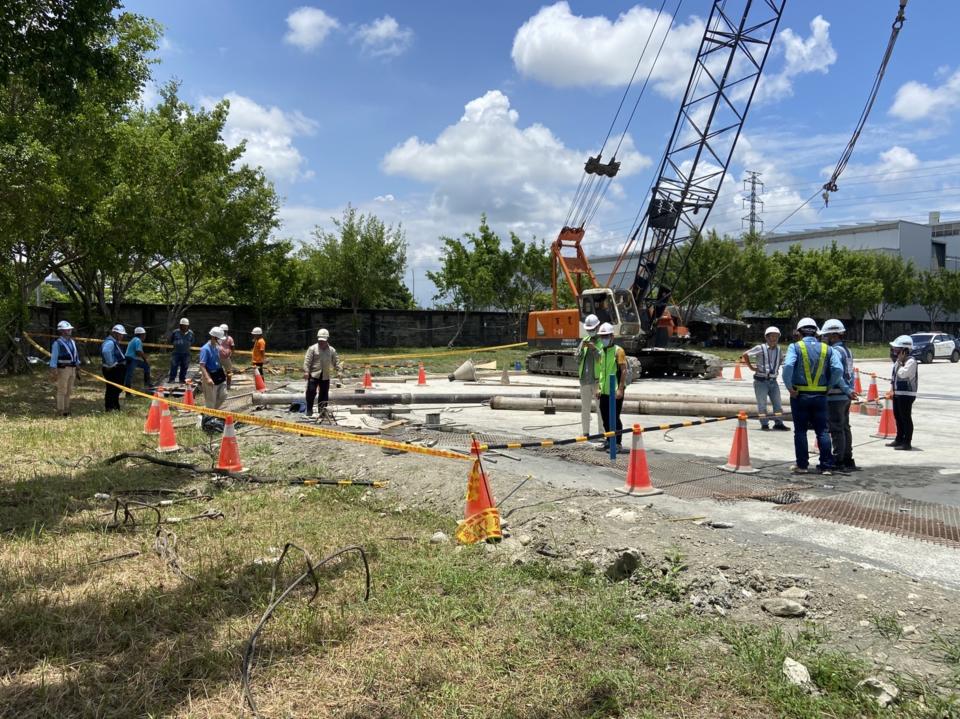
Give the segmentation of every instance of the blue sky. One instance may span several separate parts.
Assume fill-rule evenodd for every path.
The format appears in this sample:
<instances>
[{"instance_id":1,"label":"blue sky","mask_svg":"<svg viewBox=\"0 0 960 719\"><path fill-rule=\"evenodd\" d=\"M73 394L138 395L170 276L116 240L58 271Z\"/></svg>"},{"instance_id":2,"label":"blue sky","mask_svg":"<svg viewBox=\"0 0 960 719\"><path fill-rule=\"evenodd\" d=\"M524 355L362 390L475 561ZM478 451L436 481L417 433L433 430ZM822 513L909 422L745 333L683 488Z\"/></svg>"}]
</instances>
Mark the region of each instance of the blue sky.
<instances>
[{"instance_id":1,"label":"blue sky","mask_svg":"<svg viewBox=\"0 0 960 719\"><path fill-rule=\"evenodd\" d=\"M483 211L499 233L553 239L563 222L586 157L598 148L659 8L660 2L436 2L318 2L314 4L212 0L136 1L126 9L155 18L166 28L153 81L180 80L183 98L197 105L231 99L228 141L248 141L247 161L262 165L283 199L281 235L305 241L316 224L326 228L348 203L405 227L416 297L428 306L434 293L423 272L437 267L440 235L457 236L476 227ZM763 172L766 227L773 227L821 185L838 157L859 114L887 39L898 0L789 0L765 77L710 223L721 231L738 232L741 226L741 181L747 169ZM782 226L787 229L896 217L923 222L931 209L960 220L960 142L955 115L960 107L960 62L954 44L960 4L944 0L913 0L870 124L829 208L812 202ZM624 143L622 172L587 234L588 255L618 250L638 209L646 205L646 191L668 135L711 2L684 0Z\"/></svg>"}]
</instances>

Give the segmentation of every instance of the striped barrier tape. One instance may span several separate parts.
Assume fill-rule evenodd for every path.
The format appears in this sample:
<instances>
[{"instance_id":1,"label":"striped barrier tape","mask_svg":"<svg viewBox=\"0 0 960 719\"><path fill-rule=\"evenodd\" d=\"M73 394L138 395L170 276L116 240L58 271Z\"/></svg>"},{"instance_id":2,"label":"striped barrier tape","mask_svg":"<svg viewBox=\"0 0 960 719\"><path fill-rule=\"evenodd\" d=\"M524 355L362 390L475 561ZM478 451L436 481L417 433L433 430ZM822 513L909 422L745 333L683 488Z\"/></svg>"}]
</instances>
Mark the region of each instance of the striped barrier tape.
<instances>
[{"instance_id":1,"label":"striped barrier tape","mask_svg":"<svg viewBox=\"0 0 960 719\"><path fill-rule=\"evenodd\" d=\"M391 355L378 355L356 356L344 355L342 358L345 363L362 363L368 361L373 361L391 359L413 359L486 352L490 352L527 346L527 341L503 345L474 348L460 348L427 353L407 353ZM302 359L304 353L289 353L265 352L266 357L282 357ZM104 339L81 337L71 337L75 341L85 343L102 344ZM142 343L145 348L159 349L169 351L172 347L168 344L150 343ZM58 335L36 332L35 336L56 339ZM252 351L234 349L233 354L252 355ZM191 351L199 351L203 347L191 347ZM384 367L391 367L395 365L380 365Z\"/></svg>"},{"instance_id":2,"label":"striped barrier tape","mask_svg":"<svg viewBox=\"0 0 960 719\"><path fill-rule=\"evenodd\" d=\"M248 414L184 404L164 397L165 404L187 412L194 412L223 419L230 417L239 422L296 434L378 446L404 452L469 461L474 459L469 455L450 450L438 449L333 430L276 419L267 419ZM618 432L611 431L557 440L552 439L479 445L480 451L515 449L534 449L568 445L614 437ZM714 423L741 418L758 419L784 417L782 413L747 414L665 423L640 428L640 432L664 431ZM82 372L105 384L111 385L131 394L153 401L154 396L110 381L100 375L78 368ZM48 352L34 341L27 332L22 335L37 349L49 356ZM623 428L620 435L633 434L633 427Z\"/></svg>"}]
</instances>

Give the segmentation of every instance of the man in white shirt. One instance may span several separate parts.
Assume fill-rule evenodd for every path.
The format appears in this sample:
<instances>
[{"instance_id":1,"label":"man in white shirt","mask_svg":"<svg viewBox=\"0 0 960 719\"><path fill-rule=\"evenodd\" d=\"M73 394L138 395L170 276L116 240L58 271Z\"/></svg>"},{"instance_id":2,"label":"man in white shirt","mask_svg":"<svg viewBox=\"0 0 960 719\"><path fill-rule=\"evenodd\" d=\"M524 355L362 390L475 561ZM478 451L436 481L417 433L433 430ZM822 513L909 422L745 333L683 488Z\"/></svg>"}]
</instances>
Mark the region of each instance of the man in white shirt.
<instances>
[{"instance_id":1,"label":"man in white shirt","mask_svg":"<svg viewBox=\"0 0 960 719\"><path fill-rule=\"evenodd\" d=\"M754 388L762 431L770 431L767 413L767 400L769 397L775 415L773 429L781 431L789 431L782 421L782 407L778 376L783 360L783 354L778 344L780 333L778 327L772 326L765 329L765 343L757 345L744 353L742 359L754 373ZM756 365L751 361L755 359Z\"/></svg>"}]
</instances>

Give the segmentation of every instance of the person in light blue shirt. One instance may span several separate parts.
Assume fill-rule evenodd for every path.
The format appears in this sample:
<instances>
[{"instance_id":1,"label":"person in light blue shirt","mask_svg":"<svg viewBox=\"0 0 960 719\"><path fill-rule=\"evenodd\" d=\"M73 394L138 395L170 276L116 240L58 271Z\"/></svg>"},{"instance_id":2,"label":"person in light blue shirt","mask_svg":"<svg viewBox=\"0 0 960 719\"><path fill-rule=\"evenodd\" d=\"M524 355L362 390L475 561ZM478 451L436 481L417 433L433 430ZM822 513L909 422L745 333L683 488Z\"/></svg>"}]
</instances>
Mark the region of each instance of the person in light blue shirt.
<instances>
[{"instance_id":1,"label":"person in light blue shirt","mask_svg":"<svg viewBox=\"0 0 960 719\"><path fill-rule=\"evenodd\" d=\"M134 336L127 345L125 353L126 365L124 385L129 388L131 387L134 373L138 367L143 369L144 379L144 389L148 389L152 386L150 365L143 349L143 338L146 333L144 327L136 327L134 331Z\"/></svg>"},{"instance_id":2,"label":"person in light blue shirt","mask_svg":"<svg viewBox=\"0 0 960 719\"><path fill-rule=\"evenodd\" d=\"M209 341L203 345L200 351L199 361L202 379L202 386L205 405L210 408L219 408L227 397L226 374L221 363L219 348L219 343L224 337L224 333L219 326L214 326L209 333Z\"/></svg>"},{"instance_id":3,"label":"person in light blue shirt","mask_svg":"<svg viewBox=\"0 0 960 719\"><path fill-rule=\"evenodd\" d=\"M791 412L794 424L794 439L796 464L792 469L793 473L804 474L808 472L809 459L807 432L812 427L817 438L820 456L818 470L822 474L832 474L833 463L831 439L828 430L827 392L832 387L840 387L843 380L843 368L839 353L816 339L819 328L813 318L802 318L796 327L801 340L790 344L783 365L783 382L790 395Z\"/></svg>"},{"instance_id":4,"label":"person in light blue shirt","mask_svg":"<svg viewBox=\"0 0 960 719\"><path fill-rule=\"evenodd\" d=\"M110 333L101 345L102 374L107 381L105 385L105 408L107 412L121 410L119 400L125 376L125 355L120 346L120 341L127 335L124 326L119 324L113 327Z\"/></svg>"},{"instance_id":5,"label":"person in light blue shirt","mask_svg":"<svg viewBox=\"0 0 960 719\"><path fill-rule=\"evenodd\" d=\"M194 341L194 333L189 328L189 319L184 317L179 320L179 329L173 331L170 336L170 341L172 345L172 351L168 382L172 384L179 373L179 383L185 383L190 361L191 348Z\"/></svg>"}]
</instances>

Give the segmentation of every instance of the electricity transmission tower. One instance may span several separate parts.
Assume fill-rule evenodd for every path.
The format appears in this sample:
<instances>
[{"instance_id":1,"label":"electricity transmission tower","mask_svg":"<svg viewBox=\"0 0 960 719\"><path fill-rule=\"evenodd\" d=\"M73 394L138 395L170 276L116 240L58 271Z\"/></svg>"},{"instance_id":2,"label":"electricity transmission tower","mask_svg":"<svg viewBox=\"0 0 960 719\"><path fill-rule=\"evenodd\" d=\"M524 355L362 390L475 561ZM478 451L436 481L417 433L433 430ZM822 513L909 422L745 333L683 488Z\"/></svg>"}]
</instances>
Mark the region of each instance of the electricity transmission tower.
<instances>
[{"instance_id":1,"label":"electricity transmission tower","mask_svg":"<svg viewBox=\"0 0 960 719\"><path fill-rule=\"evenodd\" d=\"M744 187L744 191L748 195L742 199L744 209L749 207L749 213L742 217L742 227L746 225L750 234L756 234L758 230L762 231L763 221L759 216L763 209L763 201L759 198L763 191L764 187L763 183L759 179L761 173L754 171L747 171L748 178L743 181Z\"/></svg>"}]
</instances>

